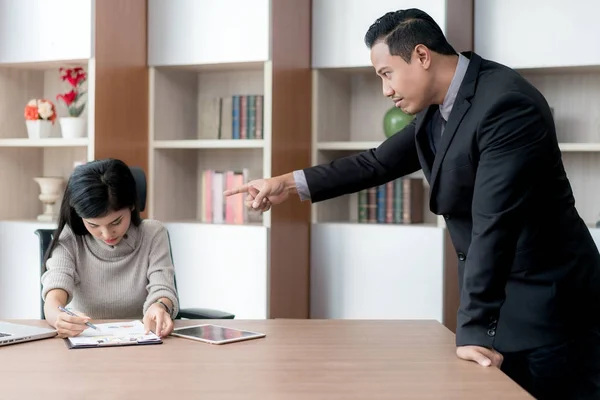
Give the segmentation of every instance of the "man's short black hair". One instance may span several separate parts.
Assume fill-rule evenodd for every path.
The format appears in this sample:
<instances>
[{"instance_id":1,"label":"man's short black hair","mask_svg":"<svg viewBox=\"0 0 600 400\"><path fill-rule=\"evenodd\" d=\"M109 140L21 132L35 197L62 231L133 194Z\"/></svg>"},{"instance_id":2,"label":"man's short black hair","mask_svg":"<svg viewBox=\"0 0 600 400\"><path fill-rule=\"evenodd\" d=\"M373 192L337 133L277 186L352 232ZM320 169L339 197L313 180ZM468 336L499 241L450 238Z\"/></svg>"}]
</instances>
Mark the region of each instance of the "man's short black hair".
<instances>
[{"instance_id":1,"label":"man's short black hair","mask_svg":"<svg viewBox=\"0 0 600 400\"><path fill-rule=\"evenodd\" d=\"M413 9L400 10L393 12L389 12L378 19L370 26L365 36L365 42L369 49L377 42L382 41L388 46L391 55L402 57L407 63L410 63L412 52L417 45L422 44L434 52L445 55L456 55L457 53L453 47L449 44L440 27L427 13L419 9L411 8Z\"/></svg>"}]
</instances>

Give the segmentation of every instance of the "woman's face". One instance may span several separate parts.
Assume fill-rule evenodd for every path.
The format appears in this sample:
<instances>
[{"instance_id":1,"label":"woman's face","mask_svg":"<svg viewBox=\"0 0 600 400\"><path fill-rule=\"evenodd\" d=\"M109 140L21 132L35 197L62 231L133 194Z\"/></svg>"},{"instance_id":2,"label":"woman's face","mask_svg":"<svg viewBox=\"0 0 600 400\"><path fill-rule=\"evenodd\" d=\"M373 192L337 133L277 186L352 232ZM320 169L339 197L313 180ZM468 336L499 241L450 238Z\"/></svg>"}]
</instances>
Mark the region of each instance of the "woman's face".
<instances>
[{"instance_id":1,"label":"woman's face","mask_svg":"<svg viewBox=\"0 0 600 400\"><path fill-rule=\"evenodd\" d=\"M82 219L85 226L89 233L94 236L94 237L103 241L107 244L113 246L119 243L129 228L131 220L131 210L128 208L111 212L105 216L100 218L96 218Z\"/></svg>"}]
</instances>

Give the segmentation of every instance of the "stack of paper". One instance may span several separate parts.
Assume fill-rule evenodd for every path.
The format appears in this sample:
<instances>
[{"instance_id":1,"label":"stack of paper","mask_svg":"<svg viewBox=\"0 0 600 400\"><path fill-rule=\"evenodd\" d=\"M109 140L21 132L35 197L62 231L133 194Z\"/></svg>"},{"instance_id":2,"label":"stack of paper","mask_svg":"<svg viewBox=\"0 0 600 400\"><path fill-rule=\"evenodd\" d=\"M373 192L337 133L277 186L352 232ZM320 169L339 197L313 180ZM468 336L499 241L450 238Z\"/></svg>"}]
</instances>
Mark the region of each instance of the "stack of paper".
<instances>
[{"instance_id":1,"label":"stack of paper","mask_svg":"<svg viewBox=\"0 0 600 400\"><path fill-rule=\"evenodd\" d=\"M68 344L70 348L85 347L97 347L126 345L149 344L155 344L162 343L161 338L151 332L146 335L143 323L136 319L135 321L95 324L99 329L88 328L79 335L75 337L68 338Z\"/></svg>"}]
</instances>

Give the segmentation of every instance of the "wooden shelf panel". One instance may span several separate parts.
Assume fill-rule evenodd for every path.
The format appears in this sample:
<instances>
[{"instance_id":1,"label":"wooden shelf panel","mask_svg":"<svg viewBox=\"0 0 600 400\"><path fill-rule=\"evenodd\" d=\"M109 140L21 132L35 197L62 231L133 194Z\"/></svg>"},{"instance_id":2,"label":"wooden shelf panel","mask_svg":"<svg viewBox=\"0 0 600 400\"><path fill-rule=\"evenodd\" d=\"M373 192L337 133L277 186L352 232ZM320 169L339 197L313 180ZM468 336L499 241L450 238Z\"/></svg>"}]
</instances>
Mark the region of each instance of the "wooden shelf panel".
<instances>
[{"instance_id":1,"label":"wooden shelf panel","mask_svg":"<svg viewBox=\"0 0 600 400\"><path fill-rule=\"evenodd\" d=\"M264 147L264 140L255 139L223 140L215 139L217 140L155 140L152 146L156 149L259 149Z\"/></svg>"},{"instance_id":2,"label":"wooden shelf panel","mask_svg":"<svg viewBox=\"0 0 600 400\"><path fill-rule=\"evenodd\" d=\"M347 226L358 226L356 227L365 226L383 226L399 228L421 227L424 228L439 228L438 223L429 222L410 224L403 224L381 223L360 223L356 221L328 221L324 222L316 222L312 224L314 225L325 226L329 225L330 226L340 225Z\"/></svg>"},{"instance_id":3,"label":"wooden shelf panel","mask_svg":"<svg viewBox=\"0 0 600 400\"><path fill-rule=\"evenodd\" d=\"M265 62L261 61L249 61L247 62L239 62L199 64L194 64L186 65L188 64L174 65L160 65L152 66L155 68L166 71L184 71L207 72L223 72L256 71L262 71L265 66Z\"/></svg>"},{"instance_id":4,"label":"wooden shelf panel","mask_svg":"<svg viewBox=\"0 0 600 400\"><path fill-rule=\"evenodd\" d=\"M253 227L264 227L263 223L255 222L250 222L242 224L217 223L210 223L197 219L183 219L179 220L175 219L171 219L169 220L162 220L163 223L170 224L185 224L200 225L215 226L238 227L242 226Z\"/></svg>"},{"instance_id":5,"label":"wooden shelf panel","mask_svg":"<svg viewBox=\"0 0 600 400\"><path fill-rule=\"evenodd\" d=\"M332 141L330 142L318 142L316 146L317 150L328 151L361 151L376 148L384 142L382 141ZM559 145L562 152L600 152L600 143L561 143Z\"/></svg>"},{"instance_id":6,"label":"wooden shelf panel","mask_svg":"<svg viewBox=\"0 0 600 400\"><path fill-rule=\"evenodd\" d=\"M0 138L0 147L32 147L36 148L57 147L87 147L89 144L89 139L87 138L66 139L62 138L47 138L39 139L17 138Z\"/></svg>"},{"instance_id":7,"label":"wooden shelf panel","mask_svg":"<svg viewBox=\"0 0 600 400\"><path fill-rule=\"evenodd\" d=\"M347 151L360 151L378 147L383 141L333 141L331 142L317 142L317 150Z\"/></svg>"},{"instance_id":8,"label":"wooden shelf panel","mask_svg":"<svg viewBox=\"0 0 600 400\"><path fill-rule=\"evenodd\" d=\"M600 152L600 143L561 143L559 144L561 151L566 152Z\"/></svg>"},{"instance_id":9,"label":"wooden shelf panel","mask_svg":"<svg viewBox=\"0 0 600 400\"><path fill-rule=\"evenodd\" d=\"M64 60L53 60L33 62L9 63L0 63L0 67L13 68L21 70L40 71L58 69L62 67L66 68L87 65L90 60L88 59L66 59Z\"/></svg>"}]
</instances>

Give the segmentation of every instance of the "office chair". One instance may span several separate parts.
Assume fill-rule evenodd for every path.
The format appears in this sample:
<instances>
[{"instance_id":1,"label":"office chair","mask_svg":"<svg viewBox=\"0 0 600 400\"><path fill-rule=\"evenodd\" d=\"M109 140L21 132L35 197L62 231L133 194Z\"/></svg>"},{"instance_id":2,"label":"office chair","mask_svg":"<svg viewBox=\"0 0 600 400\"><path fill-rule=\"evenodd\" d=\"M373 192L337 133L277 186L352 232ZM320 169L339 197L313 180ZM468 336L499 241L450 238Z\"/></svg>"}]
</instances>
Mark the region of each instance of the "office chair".
<instances>
[{"instance_id":1,"label":"office chair","mask_svg":"<svg viewBox=\"0 0 600 400\"><path fill-rule=\"evenodd\" d=\"M180 309L178 314L175 319L234 319L234 314L218 310L205 308L188 308L184 309ZM129 167L134 177L140 205L140 212L145 210L147 191L146 177L144 171L138 167ZM40 251L40 278L46 270L43 260L46 253L49 247L54 233L54 229L37 229L34 233L39 237ZM41 303L41 319L45 319L44 306L44 302L42 298ZM170 239L167 231L171 256L173 262L173 256L170 244ZM176 277L174 284L177 292ZM41 292L41 281L40 283L40 294Z\"/></svg>"}]
</instances>

